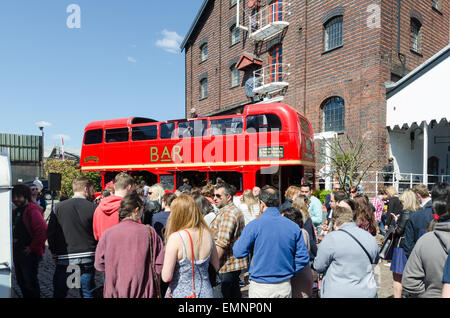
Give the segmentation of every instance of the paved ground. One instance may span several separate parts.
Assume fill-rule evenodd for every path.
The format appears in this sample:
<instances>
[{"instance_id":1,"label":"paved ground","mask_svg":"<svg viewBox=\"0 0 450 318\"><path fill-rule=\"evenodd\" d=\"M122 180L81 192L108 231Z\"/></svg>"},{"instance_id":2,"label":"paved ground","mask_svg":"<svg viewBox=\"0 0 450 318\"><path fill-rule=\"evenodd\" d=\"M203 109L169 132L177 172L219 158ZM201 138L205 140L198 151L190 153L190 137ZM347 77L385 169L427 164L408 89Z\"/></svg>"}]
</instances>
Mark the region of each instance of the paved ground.
<instances>
[{"instance_id":1,"label":"paved ground","mask_svg":"<svg viewBox=\"0 0 450 318\"><path fill-rule=\"evenodd\" d=\"M46 247L46 252L39 267L39 278L41 290L41 298L52 298L53 294L53 289L52 282L55 266L52 260L50 251ZM391 298L393 294L393 286L392 273L386 265L386 261L381 261L375 268L375 272L379 277L379 285L378 294L379 298ZM13 276L13 283L14 297L22 297L20 290L15 281L14 273ZM80 298L79 291L75 289L71 289L68 294L68 298ZM248 298L248 285L241 289L244 298ZM46 213L44 214L44 218L47 219L51 208L51 201L47 201L49 202ZM100 276L98 274L96 277L97 284L100 284L101 280ZM377 240L381 245L382 236L378 235Z\"/></svg>"}]
</instances>

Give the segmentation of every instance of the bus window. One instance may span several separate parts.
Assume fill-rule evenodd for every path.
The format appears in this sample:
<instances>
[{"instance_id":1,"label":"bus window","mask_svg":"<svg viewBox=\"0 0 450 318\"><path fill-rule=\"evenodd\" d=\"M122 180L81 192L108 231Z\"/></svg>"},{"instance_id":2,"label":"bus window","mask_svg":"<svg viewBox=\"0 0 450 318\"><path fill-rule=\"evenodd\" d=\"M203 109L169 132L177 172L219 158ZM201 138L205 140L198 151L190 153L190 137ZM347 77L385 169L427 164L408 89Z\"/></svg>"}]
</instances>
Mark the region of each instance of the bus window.
<instances>
[{"instance_id":1,"label":"bus window","mask_svg":"<svg viewBox=\"0 0 450 318\"><path fill-rule=\"evenodd\" d=\"M255 115L247 117L247 133L260 132L266 132L281 131L282 127L281 120L277 115L273 114L265 114L261 115Z\"/></svg>"},{"instance_id":2,"label":"bus window","mask_svg":"<svg viewBox=\"0 0 450 318\"><path fill-rule=\"evenodd\" d=\"M137 171L131 171L130 175L135 179L136 185L138 185L143 181L149 186L154 184L157 183L157 175L148 171L144 170L138 171L140 170L135 170Z\"/></svg>"},{"instance_id":3,"label":"bus window","mask_svg":"<svg viewBox=\"0 0 450 318\"><path fill-rule=\"evenodd\" d=\"M183 179L186 178L189 180L189 184L194 188L199 187L203 187L207 182L207 173L203 171L180 171L176 172L176 178L177 186L178 188L183 185Z\"/></svg>"},{"instance_id":4,"label":"bus window","mask_svg":"<svg viewBox=\"0 0 450 318\"><path fill-rule=\"evenodd\" d=\"M175 181L174 175L160 175L160 184L163 186L164 190L175 190L175 185L174 181Z\"/></svg>"},{"instance_id":5,"label":"bus window","mask_svg":"<svg viewBox=\"0 0 450 318\"><path fill-rule=\"evenodd\" d=\"M301 130L310 135L311 135L311 133L308 122L302 117L300 116L298 116L299 120L300 120Z\"/></svg>"},{"instance_id":6,"label":"bus window","mask_svg":"<svg viewBox=\"0 0 450 318\"><path fill-rule=\"evenodd\" d=\"M161 128L161 133L160 138L163 139L168 139L172 138L172 135L174 131L175 127L175 123L164 123L166 124L161 124L160 130Z\"/></svg>"},{"instance_id":7,"label":"bus window","mask_svg":"<svg viewBox=\"0 0 450 318\"><path fill-rule=\"evenodd\" d=\"M102 143L103 137L103 130L101 129L94 129L96 130L92 130L88 131L85 133L84 142L85 145L96 144Z\"/></svg>"},{"instance_id":8,"label":"bus window","mask_svg":"<svg viewBox=\"0 0 450 318\"><path fill-rule=\"evenodd\" d=\"M237 191L243 191L243 177L242 173L237 172L221 171L211 171L209 174L209 180L216 184L216 180L220 177L223 181L231 185L235 186Z\"/></svg>"},{"instance_id":9,"label":"bus window","mask_svg":"<svg viewBox=\"0 0 450 318\"><path fill-rule=\"evenodd\" d=\"M243 118L241 117L235 117L231 118L228 118L213 120L210 121L210 128L211 134L212 136L217 135L223 135L238 134L242 133L243 129Z\"/></svg>"},{"instance_id":10,"label":"bus window","mask_svg":"<svg viewBox=\"0 0 450 318\"><path fill-rule=\"evenodd\" d=\"M150 125L152 126L147 126L133 127L132 130L132 140L134 141L149 140L153 140L157 139L157 125Z\"/></svg>"},{"instance_id":11,"label":"bus window","mask_svg":"<svg viewBox=\"0 0 450 318\"><path fill-rule=\"evenodd\" d=\"M200 137L206 135L207 124L207 120L196 120L192 121L187 121L179 122L178 125L178 136L179 138Z\"/></svg>"},{"instance_id":12,"label":"bus window","mask_svg":"<svg viewBox=\"0 0 450 318\"><path fill-rule=\"evenodd\" d=\"M128 128L119 128L117 129L109 129L105 130L105 142L108 143L120 142L124 142L128 141L129 135L129 133Z\"/></svg>"}]
</instances>

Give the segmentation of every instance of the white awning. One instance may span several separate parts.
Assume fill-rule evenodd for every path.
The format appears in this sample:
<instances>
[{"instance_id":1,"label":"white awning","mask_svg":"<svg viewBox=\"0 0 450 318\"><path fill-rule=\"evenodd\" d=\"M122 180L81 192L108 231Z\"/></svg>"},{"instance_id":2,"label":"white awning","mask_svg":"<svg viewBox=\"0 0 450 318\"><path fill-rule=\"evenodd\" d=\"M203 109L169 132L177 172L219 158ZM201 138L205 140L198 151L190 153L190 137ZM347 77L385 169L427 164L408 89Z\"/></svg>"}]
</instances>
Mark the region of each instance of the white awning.
<instances>
[{"instance_id":1,"label":"white awning","mask_svg":"<svg viewBox=\"0 0 450 318\"><path fill-rule=\"evenodd\" d=\"M450 122L450 45L442 50L398 82L393 85L386 85L387 89L387 109L386 126L392 129L396 126L400 128L405 125L410 126L415 122L419 125L424 121L428 124L433 120L440 122L443 118Z\"/></svg>"}]
</instances>

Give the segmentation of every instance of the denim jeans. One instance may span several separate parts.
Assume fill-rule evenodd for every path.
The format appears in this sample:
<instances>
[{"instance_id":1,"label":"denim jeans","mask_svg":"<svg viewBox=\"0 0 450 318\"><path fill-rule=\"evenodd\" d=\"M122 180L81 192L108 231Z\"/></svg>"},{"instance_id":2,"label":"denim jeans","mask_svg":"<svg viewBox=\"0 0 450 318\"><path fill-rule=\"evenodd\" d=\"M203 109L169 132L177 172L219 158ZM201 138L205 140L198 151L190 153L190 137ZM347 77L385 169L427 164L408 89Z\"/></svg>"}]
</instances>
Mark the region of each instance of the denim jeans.
<instances>
[{"instance_id":1,"label":"denim jeans","mask_svg":"<svg viewBox=\"0 0 450 318\"><path fill-rule=\"evenodd\" d=\"M227 273L218 273L220 284L214 287L213 290L215 298L242 298L242 296L239 284L239 277L241 270Z\"/></svg>"},{"instance_id":2,"label":"denim jeans","mask_svg":"<svg viewBox=\"0 0 450 318\"><path fill-rule=\"evenodd\" d=\"M386 232L384 228L385 226L383 222L384 221L379 221L377 222L377 226L378 226L380 230L380 234L384 236L386 235Z\"/></svg>"},{"instance_id":3,"label":"denim jeans","mask_svg":"<svg viewBox=\"0 0 450 318\"><path fill-rule=\"evenodd\" d=\"M67 295L69 287L74 288L79 288L75 285L79 278L80 296L83 298L94 298L93 292L95 288L95 273L94 260L91 258L74 258L76 259L64 260L57 260L53 281L54 293L53 298L65 298ZM73 268L69 268L69 265L76 265ZM69 286L71 283L75 283L74 287ZM79 273L76 272L79 267ZM72 275L71 279L67 279Z\"/></svg>"},{"instance_id":4,"label":"denim jeans","mask_svg":"<svg viewBox=\"0 0 450 318\"><path fill-rule=\"evenodd\" d=\"M17 282L22 292L23 298L40 298L40 287L38 277L38 266L40 261L42 257L32 252L27 255L21 252L16 252L18 253L14 253L14 268Z\"/></svg>"}]
</instances>

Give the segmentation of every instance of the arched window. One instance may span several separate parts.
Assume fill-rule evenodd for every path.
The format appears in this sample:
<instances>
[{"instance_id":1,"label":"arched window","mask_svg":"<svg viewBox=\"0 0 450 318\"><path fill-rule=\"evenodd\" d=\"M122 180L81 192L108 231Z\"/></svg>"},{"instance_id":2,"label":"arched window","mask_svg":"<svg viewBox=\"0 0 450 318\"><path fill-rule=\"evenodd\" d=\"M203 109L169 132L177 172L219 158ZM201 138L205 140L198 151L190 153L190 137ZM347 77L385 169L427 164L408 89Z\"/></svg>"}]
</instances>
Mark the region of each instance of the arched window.
<instances>
[{"instance_id":1,"label":"arched window","mask_svg":"<svg viewBox=\"0 0 450 318\"><path fill-rule=\"evenodd\" d=\"M344 132L344 127L345 109L344 100L339 97L331 97L324 102L322 108L322 131L325 132L331 131L338 132Z\"/></svg>"},{"instance_id":2,"label":"arched window","mask_svg":"<svg viewBox=\"0 0 450 318\"><path fill-rule=\"evenodd\" d=\"M422 25L421 25L420 21L415 18L411 18L411 49L417 53L421 53L421 29Z\"/></svg>"},{"instance_id":3,"label":"arched window","mask_svg":"<svg viewBox=\"0 0 450 318\"><path fill-rule=\"evenodd\" d=\"M234 64L230 67L231 81L231 87L234 87L239 86L240 82L240 71L236 68L236 64Z\"/></svg>"},{"instance_id":4,"label":"arched window","mask_svg":"<svg viewBox=\"0 0 450 318\"><path fill-rule=\"evenodd\" d=\"M343 16L335 16L327 21L324 25L324 50L327 51L342 46L343 41L342 40Z\"/></svg>"}]
</instances>

